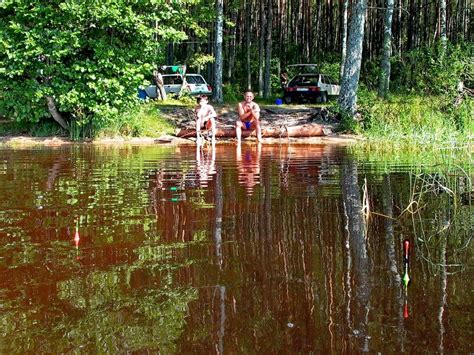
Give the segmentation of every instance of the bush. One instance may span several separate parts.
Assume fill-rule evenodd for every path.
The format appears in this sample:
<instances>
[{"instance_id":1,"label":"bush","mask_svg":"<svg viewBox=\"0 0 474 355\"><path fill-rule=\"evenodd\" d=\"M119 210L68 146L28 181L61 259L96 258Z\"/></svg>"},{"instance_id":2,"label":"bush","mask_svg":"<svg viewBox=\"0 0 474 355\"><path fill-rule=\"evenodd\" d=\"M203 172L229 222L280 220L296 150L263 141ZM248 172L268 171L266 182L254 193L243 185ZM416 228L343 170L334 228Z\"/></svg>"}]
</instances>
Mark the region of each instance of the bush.
<instances>
[{"instance_id":1,"label":"bush","mask_svg":"<svg viewBox=\"0 0 474 355\"><path fill-rule=\"evenodd\" d=\"M243 93L244 90L236 83L232 84L228 83L223 85L223 91L224 101L227 103L236 103L240 101L242 97Z\"/></svg>"},{"instance_id":2,"label":"bush","mask_svg":"<svg viewBox=\"0 0 474 355\"><path fill-rule=\"evenodd\" d=\"M114 124L120 113L135 105L137 88L143 81L145 74L151 72L161 43L187 38L184 32L173 29L170 25L179 24L179 28L192 21L187 8L176 2L169 4L147 0L136 2L121 2L105 0L99 2L35 1L18 0L14 1L0 1L0 17L9 21L0 21L0 116L19 122L37 123L51 116L45 98L52 98L58 110L71 129L73 139L85 133L90 134ZM160 22L160 29L158 33L150 23ZM156 36L165 41L156 42Z\"/></svg>"}]
</instances>

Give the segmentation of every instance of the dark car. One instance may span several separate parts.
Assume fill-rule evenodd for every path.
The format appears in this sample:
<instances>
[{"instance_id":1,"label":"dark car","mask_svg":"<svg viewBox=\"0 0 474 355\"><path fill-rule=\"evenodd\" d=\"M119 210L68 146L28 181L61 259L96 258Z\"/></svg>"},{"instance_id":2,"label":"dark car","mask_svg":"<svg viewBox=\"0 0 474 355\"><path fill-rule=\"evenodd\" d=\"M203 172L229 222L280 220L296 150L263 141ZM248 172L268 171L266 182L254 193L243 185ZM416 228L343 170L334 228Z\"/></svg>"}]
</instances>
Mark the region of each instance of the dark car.
<instances>
[{"instance_id":1,"label":"dark car","mask_svg":"<svg viewBox=\"0 0 474 355\"><path fill-rule=\"evenodd\" d=\"M284 89L284 95L283 99L285 103L298 102L303 102L307 101L312 102L327 102L328 96L334 96L339 95L340 86L335 84L326 74L317 74L309 73L307 74L298 74L292 79Z\"/></svg>"}]
</instances>

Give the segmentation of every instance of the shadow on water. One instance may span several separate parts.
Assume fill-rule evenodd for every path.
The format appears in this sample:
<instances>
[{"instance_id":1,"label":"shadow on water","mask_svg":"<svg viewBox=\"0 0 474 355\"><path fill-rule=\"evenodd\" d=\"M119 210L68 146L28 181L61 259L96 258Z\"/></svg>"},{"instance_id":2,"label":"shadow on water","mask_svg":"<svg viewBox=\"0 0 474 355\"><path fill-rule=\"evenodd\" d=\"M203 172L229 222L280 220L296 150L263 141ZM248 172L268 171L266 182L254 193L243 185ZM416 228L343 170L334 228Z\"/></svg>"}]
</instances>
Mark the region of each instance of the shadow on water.
<instances>
[{"instance_id":1,"label":"shadow on water","mask_svg":"<svg viewBox=\"0 0 474 355\"><path fill-rule=\"evenodd\" d=\"M245 144L196 147L97 147L81 145L0 151L0 353L46 352L53 353L72 351L110 353L125 352L202 353L411 352L472 352L472 303L472 205L463 198L472 191L471 178L465 171L443 177L426 167L422 173L418 167L369 163L341 148L324 145L273 145Z\"/></svg>"}]
</instances>

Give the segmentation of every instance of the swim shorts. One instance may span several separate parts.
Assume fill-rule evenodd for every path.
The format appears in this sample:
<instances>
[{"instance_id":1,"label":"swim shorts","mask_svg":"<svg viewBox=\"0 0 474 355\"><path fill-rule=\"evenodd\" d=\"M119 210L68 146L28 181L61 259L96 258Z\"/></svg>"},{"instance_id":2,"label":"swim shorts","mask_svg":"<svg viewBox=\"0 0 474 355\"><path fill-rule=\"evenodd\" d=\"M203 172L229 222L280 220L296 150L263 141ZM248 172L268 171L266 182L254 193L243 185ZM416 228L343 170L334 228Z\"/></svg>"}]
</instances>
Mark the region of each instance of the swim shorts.
<instances>
[{"instance_id":1,"label":"swim shorts","mask_svg":"<svg viewBox=\"0 0 474 355\"><path fill-rule=\"evenodd\" d=\"M204 122L202 122L201 128L206 130L210 130L212 127L212 123L210 119L209 119Z\"/></svg>"},{"instance_id":2,"label":"swim shorts","mask_svg":"<svg viewBox=\"0 0 474 355\"><path fill-rule=\"evenodd\" d=\"M249 121L244 121L245 126L248 131L251 127L251 123L253 122Z\"/></svg>"}]
</instances>

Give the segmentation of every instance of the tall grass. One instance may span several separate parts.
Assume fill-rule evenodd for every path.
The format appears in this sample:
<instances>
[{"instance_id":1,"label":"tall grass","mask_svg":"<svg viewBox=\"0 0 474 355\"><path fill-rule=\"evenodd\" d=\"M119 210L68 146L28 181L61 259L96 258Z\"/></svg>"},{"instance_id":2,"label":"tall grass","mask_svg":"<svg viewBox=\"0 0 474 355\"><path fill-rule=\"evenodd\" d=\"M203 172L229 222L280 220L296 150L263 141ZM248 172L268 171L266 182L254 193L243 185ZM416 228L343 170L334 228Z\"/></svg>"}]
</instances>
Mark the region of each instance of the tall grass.
<instances>
[{"instance_id":1,"label":"tall grass","mask_svg":"<svg viewBox=\"0 0 474 355\"><path fill-rule=\"evenodd\" d=\"M413 151L417 151L435 148L439 150L459 149L467 151L471 148L474 131L474 106L471 98L467 98L455 109L445 96L397 95L393 95L387 100L379 99L374 92L361 94L360 106L363 118L363 132L367 139L366 144L374 149L378 147L387 150L395 150L404 147Z\"/></svg>"},{"instance_id":2,"label":"tall grass","mask_svg":"<svg viewBox=\"0 0 474 355\"><path fill-rule=\"evenodd\" d=\"M167 134L173 134L175 129L174 125L163 117L160 110L160 103L153 101L151 102L144 103L132 109L117 116L117 118L111 124L97 132L96 137L103 137L120 136L123 137L156 137ZM170 100L169 103L172 104L176 101L175 104L179 106L183 106L180 102L176 100Z\"/></svg>"}]
</instances>

